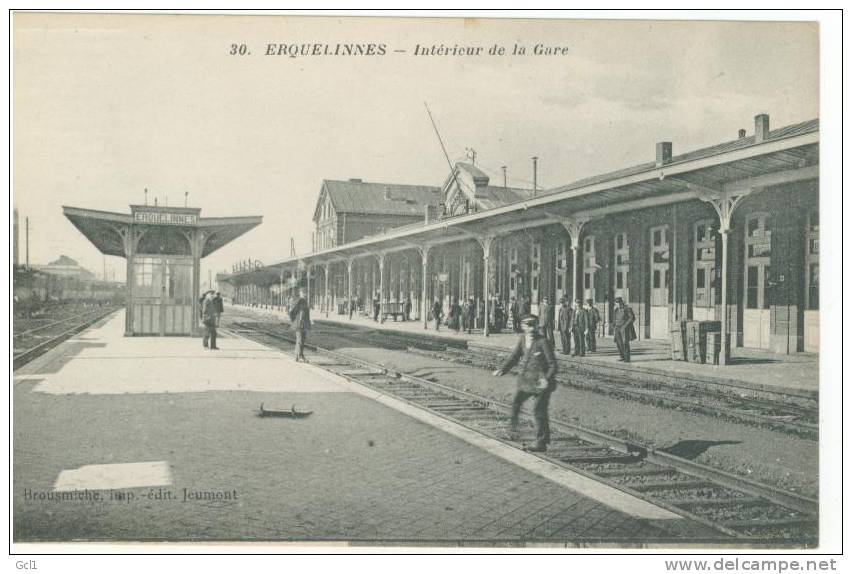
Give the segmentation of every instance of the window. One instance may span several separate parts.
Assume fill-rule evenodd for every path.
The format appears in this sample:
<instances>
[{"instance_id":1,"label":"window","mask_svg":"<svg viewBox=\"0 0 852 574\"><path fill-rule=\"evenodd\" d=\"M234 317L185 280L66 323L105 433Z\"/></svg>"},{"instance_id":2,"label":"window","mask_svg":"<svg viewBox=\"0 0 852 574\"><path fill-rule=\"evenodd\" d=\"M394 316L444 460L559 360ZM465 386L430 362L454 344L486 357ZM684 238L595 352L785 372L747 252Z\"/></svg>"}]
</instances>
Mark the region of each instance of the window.
<instances>
[{"instance_id":1,"label":"window","mask_svg":"<svg viewBox=\"0 0 852 574\"><path fill-rule=\"evenodd\" d=\"M624 272L620 271L616 273L616 288L621 290L624 286Z\"/></svg>"},{"instance_id":2,"label":"window","mask_svg":"<svg viewBox=\"0 0 852 574\"><path fill-rule=\"evenodd\" d=\"M746 304L747 308L752 309L758 308L758 266L749 266L747 270L747 291Z\"/></svg>"},{"instance_id":3,"label":"window","mask_svg":"<svg viewBox=\"0 0 852 574\"><path fill-rule=\"evenodd\" d=\"M706 274L704 268L698 268L696 271L696 287L703 289L706 287Z\"/></svg>"},{"instance_id":4,"label":"window","mask_svg":"<svg viewBox=\"0 0 852 574\"><path fill-rule=\"evenodd\" d=\"M563 287L563 278L562 274L558 274L556 277L556 288L558 289L562 289Z\"/></svg>"},{"instance_id":5,"label":"window","mask_svg":"<svg viewBox=\"0 0 852 574\"><path fill-rule=\"evenodd\" d=\"M658 270L654 270L653 275L653 287L656 288L660 288L661 284L660 277L660 271Z\"/></svg>"}]
</instances>

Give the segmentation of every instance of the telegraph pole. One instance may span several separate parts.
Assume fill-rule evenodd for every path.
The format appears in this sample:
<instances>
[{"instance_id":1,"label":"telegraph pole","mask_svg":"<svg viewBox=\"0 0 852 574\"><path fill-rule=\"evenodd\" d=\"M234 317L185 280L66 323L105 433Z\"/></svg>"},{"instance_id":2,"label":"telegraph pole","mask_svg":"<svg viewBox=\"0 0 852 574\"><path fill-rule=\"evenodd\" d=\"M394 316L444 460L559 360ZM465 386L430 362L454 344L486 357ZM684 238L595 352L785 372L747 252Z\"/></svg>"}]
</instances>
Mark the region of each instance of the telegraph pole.
<instances>
[{"instance_id":1,"label":"telegraph pole","mask_svg":"<svg viewBox=\"0 0 852 574\"><path fill-rule=\"evenodd\" d=\"M28 215L25 219L25 240L26 262L26 267L28 270L30 266L29 257L29 218Z\"/></svg>"}]
</instances>

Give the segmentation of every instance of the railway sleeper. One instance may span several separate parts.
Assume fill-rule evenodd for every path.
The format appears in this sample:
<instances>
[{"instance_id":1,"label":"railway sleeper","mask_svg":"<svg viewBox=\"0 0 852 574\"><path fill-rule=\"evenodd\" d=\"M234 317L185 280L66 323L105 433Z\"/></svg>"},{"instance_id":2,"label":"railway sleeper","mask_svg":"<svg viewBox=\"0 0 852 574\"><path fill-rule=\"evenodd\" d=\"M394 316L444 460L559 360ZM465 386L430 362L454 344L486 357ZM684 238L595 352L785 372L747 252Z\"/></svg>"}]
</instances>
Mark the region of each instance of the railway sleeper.
<instances>
[{"instance_id":1,"label":"railway sleeper","mask_svg":"<svg viewBox=\"0 0 852 574\"><path fill-rule=\"evenodd\" d=\"M693 498L667 499L667 503L685 509L697 509L703 507L748 506L762 506L773 505L774 503L765 498L759 497L748 497L724 498L711 499Z\"/></svg>"},{"instance_id":2,"label":"railway sleeper","mask_svg":"<svg viewBox=\"0 0 852 574\"><path fill-rule=\"evenodd\" d=\"M671 468L647 468L631 468L630 466L620 469L612 469L592 470L596 475L607 478L629 477L648 476L663 476L676 474L678 471Z\"/></svg>"},{"instance_id":3,"label":"railway sleeper","mask_svg":"<svg viewBox=\"0 0 852 574\"><path fill-rule=\"evenodd\" d=\"M632 486L633 489L642 492L661 491L679 489L693 489L717 486L713 482L705 480L694 479L692 480L662 481L652 482L648 482Z\"/></svg>"}]
</instances>

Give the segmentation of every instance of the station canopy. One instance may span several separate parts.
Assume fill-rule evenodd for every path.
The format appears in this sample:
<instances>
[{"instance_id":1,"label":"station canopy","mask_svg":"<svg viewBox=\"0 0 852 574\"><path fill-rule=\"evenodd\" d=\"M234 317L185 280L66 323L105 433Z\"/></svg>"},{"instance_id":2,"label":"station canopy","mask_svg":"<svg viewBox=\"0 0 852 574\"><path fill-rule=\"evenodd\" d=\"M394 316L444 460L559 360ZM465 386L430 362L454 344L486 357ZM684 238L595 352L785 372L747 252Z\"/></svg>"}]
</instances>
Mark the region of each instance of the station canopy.
<instances>
[{"instance_id":1,"label":"station canopy","mask_svg":"<svg viewBox=\"0 0 852 574\"><path fill-rule=\"evenodd\" d=\"M130 214L63 206L63 212L72 224L104 254L125 257L124 237L129 228L143 228L147 230L156 230L156 233L145 233L140 237L136 253L191 254L188 232L203 232L203 243L200 257L205 257L262 223L262 216L200 218L200 208L187 208L156 206L142 206L132 205Z\"/></svg>"}]
</instances>

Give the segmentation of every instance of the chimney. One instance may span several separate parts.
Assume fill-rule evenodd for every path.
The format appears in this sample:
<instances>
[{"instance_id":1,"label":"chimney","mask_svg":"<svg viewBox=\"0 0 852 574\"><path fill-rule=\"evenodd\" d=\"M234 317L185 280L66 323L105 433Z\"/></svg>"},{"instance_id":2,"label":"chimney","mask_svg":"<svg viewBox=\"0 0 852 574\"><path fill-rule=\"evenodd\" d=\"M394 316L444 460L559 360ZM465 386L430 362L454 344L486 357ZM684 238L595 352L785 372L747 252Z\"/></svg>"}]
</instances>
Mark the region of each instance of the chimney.
<instances>
[{"instance_id":1,"label":"chimney","mask_svg":"<svg viewBox=\"0 0 852 574\"><path fill-rule=\"evenodd\" d=\"M755 117L755 143L759 143L768 139L770 126L769 123L769 114L760 114Z\"/></svg>"},{"instance_id":2,"label":"chimney","mask_svg":"<svg viewBox=\"0 0 852 574\"><path fill-rule=\"evenodd\" d=\"M671 163L672 157L672 142L658 142L656 145L656 161L655 163L657 167Z\"/></svg>"},{"instance_id":3,"label":"chimney","mask_svg":"<svg viewBox=\"0 0 852 574\"><path fill-rule=\"evenodd\" d=\"M741 139L745 138L747 133L745 129L740 129L738 132L738 138Z\"/></svg>"},{"instance_id":4,"label":"chimney","mask_svg":"<svg viewBox=\"0 0 852 574\"><path fill-rule=\"evenodd\" d=\"M532 157L533 167L533 197L537 197L537 165L538 157L534 156Z\"/></svg>"}]
</instances>

